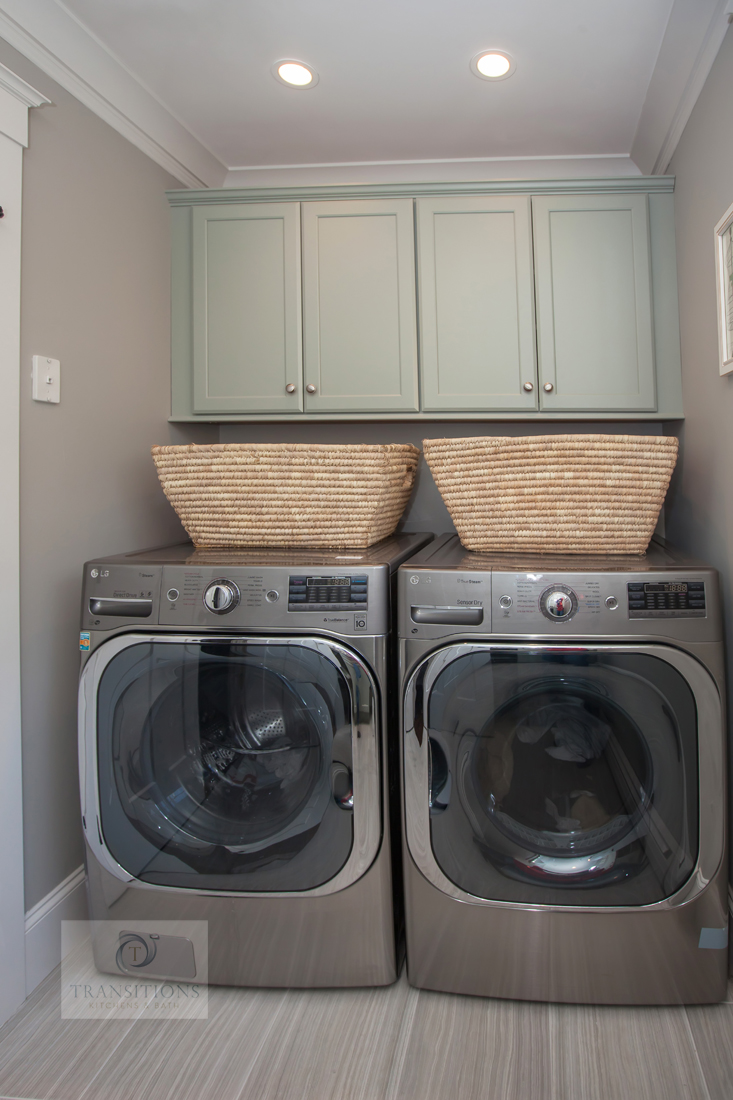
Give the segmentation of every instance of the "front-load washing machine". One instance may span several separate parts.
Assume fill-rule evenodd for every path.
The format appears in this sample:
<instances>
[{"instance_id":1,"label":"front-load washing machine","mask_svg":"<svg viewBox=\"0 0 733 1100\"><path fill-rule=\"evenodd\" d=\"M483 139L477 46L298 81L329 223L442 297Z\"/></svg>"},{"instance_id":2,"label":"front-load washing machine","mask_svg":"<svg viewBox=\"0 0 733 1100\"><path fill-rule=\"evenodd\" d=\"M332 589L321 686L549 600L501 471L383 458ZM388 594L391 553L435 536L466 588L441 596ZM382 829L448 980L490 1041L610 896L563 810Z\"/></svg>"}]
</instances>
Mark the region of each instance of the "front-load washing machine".
<instances>
[{"instance_id":1,"label":"front-load washing machine","mask_svg":"<svg viewBox=\"0 0 733 1100\"><path fill-rule=\"evenodd\" d=\"M428 535L399 535L365 550L194 549L190 544L90 561L84 566L79 709L81 801L96 965L105 972L125 971L120 949L134 935L144 959L158 951L144 975L178 978L202 974L206 940L160 933L173 921L207 925L209 983L293 987L381 985L395 980L397 963L391 872L388 748L388 699L391 691L390 618L397 566L427 541Z\"/></svg>"},{"instance_id":2,"label":"front-load washing machine","mask_svg":"<svg viewBox=\"0 0 733 1100\"><path fill-rule=\"evenodd\" d=\"M455 535L431 543L399 569L399 632L403 698L402 761L407 962L409 980L418 987L469 994L564 1002L648 1004L715 1002L726 994L728 928L725 807L724 662L717 572L655 541L644 557L491 556L464 551Z\"/></svg>"}]
</instances>

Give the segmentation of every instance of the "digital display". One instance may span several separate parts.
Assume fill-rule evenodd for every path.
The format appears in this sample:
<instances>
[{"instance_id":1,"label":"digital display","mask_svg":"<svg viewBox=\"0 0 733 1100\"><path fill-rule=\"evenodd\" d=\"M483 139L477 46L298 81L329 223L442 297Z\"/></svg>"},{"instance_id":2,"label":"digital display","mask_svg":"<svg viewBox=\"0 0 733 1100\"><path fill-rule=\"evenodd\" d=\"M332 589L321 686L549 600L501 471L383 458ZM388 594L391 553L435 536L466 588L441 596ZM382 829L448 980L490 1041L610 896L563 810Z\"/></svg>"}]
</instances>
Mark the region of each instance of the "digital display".
<instances>
[{"instance_id":1,"label":"digital display","mask_svg":"<svg viewBox=\"0 0 733 1100\"><path fill-rule=\"evenodd\" d=\"M351 577L308 577L306 582L308 586L315 586L319 587L330 586L342 586L351 587Z\"/></svg>"},{"instance_id":2,"label":"digital display","mask_svg":"<svg viewBox=\"0 0 733 1100\"><path fill-rule=\"evenodd\" d=\"M650 593L687 593L689 585L685 582L676 583L668 582L666 583L646 583L644 586L644 591Z\"/></svg>"}]
</instances>

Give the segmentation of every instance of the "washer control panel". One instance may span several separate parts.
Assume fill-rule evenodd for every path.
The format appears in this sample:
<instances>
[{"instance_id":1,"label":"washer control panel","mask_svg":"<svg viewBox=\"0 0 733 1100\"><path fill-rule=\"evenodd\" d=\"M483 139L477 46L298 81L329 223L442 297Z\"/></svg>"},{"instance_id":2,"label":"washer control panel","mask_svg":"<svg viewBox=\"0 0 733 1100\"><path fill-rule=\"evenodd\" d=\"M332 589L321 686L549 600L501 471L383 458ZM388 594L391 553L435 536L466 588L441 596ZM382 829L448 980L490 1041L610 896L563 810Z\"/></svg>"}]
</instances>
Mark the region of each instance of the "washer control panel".
<instances>
[{"instance_id":1,"label":"washer control panel","mask_svg":"<svg viewBox=\"0 0 733 1100\"><path fill-rule=\"evenodd\" d=\"M348 576L311 576L302 574L289 576L288 601L288 612L317 611L366 611L368 607L368 576L364 574Z\"/></svg>"},{"instance_id":2,"label":"washer control panel","mask_svg":"<svg viewBox=\"0 0 733 1100\"><path fill-rule=\"evenodd\" d=\"M706 618L706 598L704 581L675 581L658 582L629 582L627 586L629 618Z\"/></svg>"}]
</instances>

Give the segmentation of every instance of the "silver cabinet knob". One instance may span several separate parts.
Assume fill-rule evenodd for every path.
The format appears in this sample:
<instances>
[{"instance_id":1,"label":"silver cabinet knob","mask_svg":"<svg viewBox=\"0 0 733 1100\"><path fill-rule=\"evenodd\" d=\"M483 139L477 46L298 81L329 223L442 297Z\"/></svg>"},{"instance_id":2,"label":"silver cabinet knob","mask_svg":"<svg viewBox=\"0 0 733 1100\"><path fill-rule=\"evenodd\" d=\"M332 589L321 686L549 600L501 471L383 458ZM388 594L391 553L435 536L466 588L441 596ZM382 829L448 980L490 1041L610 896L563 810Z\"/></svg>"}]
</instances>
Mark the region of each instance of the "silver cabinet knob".
<instances>
[{"instance_id":1,"label":"silver cabinet knob","mask_svg":"<svg viewBox=\"0 0 733 1100\"><path fill-rule=\"evenodd\" d=\"M316 393L316 386L312 384L308 384L306 387L306 392L310 394L312 394Z\"/></svg>"},{"instance_id":2,"label":"silver cabinet knob","mask_svg":"<svg viewBox=\"0 0 733 1100\"><path fill-rule=\"evenodd\" d=\"M543 385L543 390L547 393L549 393L553 392L554 387L552 383L548 382Z\"/></svg>"},{"instance_id":3,"label":"silver cabinet knob","mask_svg":"<svg viewBox=\"0 0 733 1100\"><path fill-rule=\"evenodd\" d=\"M296 386L291 383L286 385L285 389L287 394L292 394L296 392Z\"/></svg>"},{"instance_id":4,"label":"silver cabinet knob","mask_svg":"<svg viewBox=\"0 0 733 1100\"><path fill-rule=\"evenodd\" d=\"M527 382L523 384L523 388L525 392L532 392L534 387L532 382Z\"/></svg>"}]
</instances>

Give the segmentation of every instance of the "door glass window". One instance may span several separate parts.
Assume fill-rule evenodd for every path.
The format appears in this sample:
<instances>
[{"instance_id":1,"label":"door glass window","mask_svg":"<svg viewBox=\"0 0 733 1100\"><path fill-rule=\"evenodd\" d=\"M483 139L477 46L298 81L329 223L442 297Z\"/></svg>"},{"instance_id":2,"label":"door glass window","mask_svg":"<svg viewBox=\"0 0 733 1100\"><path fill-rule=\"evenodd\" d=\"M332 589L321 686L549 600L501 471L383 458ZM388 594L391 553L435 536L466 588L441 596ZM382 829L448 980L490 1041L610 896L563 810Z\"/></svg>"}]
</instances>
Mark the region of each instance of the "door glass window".
<instances>
[{"instance_id":1,"label":"door glass window","mask_svg":"<svg viewBox=\"0 0 733 1100\"><path fill-rule=\"evenodd\" d=\"M352 745L351 700L348 682L334 661L306 645L294 643L260 645L239 640L197 643L146 642L132 645L110 660L99 685L97 741L102 829L106 845L118 863L137 878L154 884L222 890L269 891L312 889L333 877L349 859L353 838Z\"/></svg>"},{"instance_id":2,"label":"door glass window","mask_svg":"<svg viewBox=\"0 0 733 1100\"><path fill-rule=\"evenodd\" d=\"M489 899L566 905L642 905L672 895L692 873L698 849L697 720L694 698L682 675L659 657L629 652L572 652L487 648L455 659L438 675L430 691L428 708L430 825L434 856L446 876L468 893Z\"/></svg>"}]
</instances>

